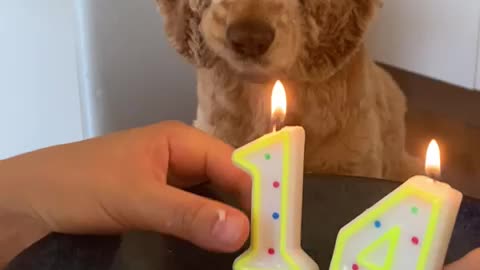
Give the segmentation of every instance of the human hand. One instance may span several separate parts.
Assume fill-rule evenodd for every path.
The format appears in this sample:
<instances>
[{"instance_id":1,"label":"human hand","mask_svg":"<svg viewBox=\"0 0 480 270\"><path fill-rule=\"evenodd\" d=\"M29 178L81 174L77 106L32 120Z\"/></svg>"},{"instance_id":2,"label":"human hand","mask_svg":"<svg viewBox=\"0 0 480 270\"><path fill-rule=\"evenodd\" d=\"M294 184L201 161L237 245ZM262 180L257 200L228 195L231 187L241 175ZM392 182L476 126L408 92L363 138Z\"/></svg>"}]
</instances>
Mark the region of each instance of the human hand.
<instances>
[{"instance_id":1,"label":"human hand","mask_svg":"<svg viewBox=\"0 0 480 270\"><path fill-rule=\"evenodd\" d=\"M81 142L48 148L16 157L0 162L0 216L17 216L28 217L32 224L39 224L46 232L79 233L113 233L136 229L156 231L185 239L205 249L228 252L238 250L246 240L249 228L248 219L242 212L224 204L191 194L180 189L209 180L212 185L235 196L246 204L249 199L250 186L249 177L231 164L232 148L200 131L178 123L167 122L147 127L125 131Z\"/></svg>"},{"instance_id":2,"label":"human hand","mask_svg":"<svg viewBox=\"0 0 480 270\"><path fill-rule=\"evenodd\" d=\"M478 248L471 252L461 259L447 266L446 266L444 270L479 270L480 268L480 248Z\"/></svg>"},{"instance_id":3,"label":"human hand","mask_svg":"<svg viewBox=\"0 0 480 270\"><path fill-rule=\"evenodd\" d=\"M181 124L168 122L142 128L125 131L86 141L44 149L0 162L0 226L11 217L22 217L23 224L8 223L8 227L24 228L45 234L51 231L66 233L113 233L136 229L157 231L179 237L207 249L226 252L238 249L246 240L248 233L248 219L243 213L226 205L185 192L180 189L209 180L216 187L239 198L244 205L248 205L250 186L248 176L232 166L230 158L232 151L230 147L198 131ZM480 263L480 248L453 264L446 266L444 270L477 270Z\"/></svg>"}]
</instances>

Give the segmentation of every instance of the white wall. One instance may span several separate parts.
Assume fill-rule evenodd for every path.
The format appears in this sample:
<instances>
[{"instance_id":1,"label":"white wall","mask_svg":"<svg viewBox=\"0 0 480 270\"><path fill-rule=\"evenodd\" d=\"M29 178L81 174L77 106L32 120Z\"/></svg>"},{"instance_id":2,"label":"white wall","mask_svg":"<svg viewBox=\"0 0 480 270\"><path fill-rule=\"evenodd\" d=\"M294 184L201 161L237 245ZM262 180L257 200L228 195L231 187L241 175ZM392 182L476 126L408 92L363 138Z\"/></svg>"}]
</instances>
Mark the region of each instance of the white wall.
<instances>
[{"instance_id":1,"label":"white wall","mask_svg":"<svg viewBox=\"0 0 480 270\"><path fill-rule=\"evenodd\" d=\"M196 85L193 70L166 41L161 16L156 12L155 0L74 0L76 5L79 35L81 68L80 76L82 99L85 109L85 125L88 136L100 135L113 131L158 122L164 120L180 120L191 123L196 111Z\"/></svg>"},{"instance_id":2,"label":"white wall","mask_svg":"<svg viewBox=\"0 0 480 270\"><path fill-rule=\"evenodd\" d=\"M479 26L478 45L477 60L476 73L477 71L476 82L476 89L479 90L480 90L480 17L479 20Z\"/></svg>"},{"instance_id":3,"label":"white wall","mask_svg":"<svg viewBox=\"0 0 480 270\"><path fill-rule=\"evenodd\" d=\"M74 16L73 1L63 0L49 0L45 1L31 0L0 0L0 159L42 147L82 139L82 133L78 86L76 74Z\"/></svg>"},{"instance_id":4,"label":"white wall","mask_svg":"<svg viewBox=\"0 0 480 270\"><path fill-rule=\"evenodd\" d=\"M384 0L384 6L380 13L376 22L372 27L368 44L374 58L379 61L387 64L470 89L474 88L475 83L479 34L480 6L480 0Z\"/></svg>"}]
</instances>

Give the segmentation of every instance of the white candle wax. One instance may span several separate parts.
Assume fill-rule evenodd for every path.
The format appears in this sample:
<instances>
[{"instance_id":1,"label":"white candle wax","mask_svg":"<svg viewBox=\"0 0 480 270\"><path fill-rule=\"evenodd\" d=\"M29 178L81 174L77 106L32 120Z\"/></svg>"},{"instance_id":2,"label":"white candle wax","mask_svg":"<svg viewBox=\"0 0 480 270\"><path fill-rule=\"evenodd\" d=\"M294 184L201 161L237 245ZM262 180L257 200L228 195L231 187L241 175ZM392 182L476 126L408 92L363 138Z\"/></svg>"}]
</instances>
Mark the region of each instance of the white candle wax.
<instances>
[{"instance_id":1,"label":"white candle wax","mask_svg":"<svg viewBox=\"0 0 480 270\"><path fill-rule=\"evenodd\" d=\"M252 176L251 244L250 248L234 262L234 270L288 269L293 270L317 270L319 266L301 249L301 228L303 184L303 169L305 134L303 127L287 127L279 131L268 134L254 141L235 151L233 158L234 163Z\"/></svg>"},{"instance_id":2,"label":"white candle wax","mask_svg":"<svg viewBox=\"0 0 480 270\"><path fill-rule=\"evenodd\" d=\"M331 264L330 270L438 270L442 269L451 236L462 198L462 194L448 185L423 176L414 176L394 191L340 230Z\"/></svg>"}]
</instances>

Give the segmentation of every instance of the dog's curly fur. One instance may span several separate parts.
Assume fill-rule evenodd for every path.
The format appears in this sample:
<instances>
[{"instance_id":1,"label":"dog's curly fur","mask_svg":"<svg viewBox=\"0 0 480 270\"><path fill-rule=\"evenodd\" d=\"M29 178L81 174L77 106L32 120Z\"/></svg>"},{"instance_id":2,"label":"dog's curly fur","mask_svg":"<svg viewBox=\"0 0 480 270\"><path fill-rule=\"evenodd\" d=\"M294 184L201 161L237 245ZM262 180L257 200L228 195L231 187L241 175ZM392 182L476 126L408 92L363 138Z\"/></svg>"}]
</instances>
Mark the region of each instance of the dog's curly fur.
<instances>
[{"instance_id":1,"label":"dog's curly fur","mask_svg":"<svg viewBox=\"0 0 480 270\"><path fill-rule=\"evenodd\" d=\"M363 40L366 30L376 11L381 4L379 0L156 0L165 19L166 33L173 46L197 68L198 92L199 102L195 126L215 136L236 147L240 146L268 132L270 124L270 94L275 79L281 79L287 88L288 110L286 125L302 125L307 132L305 170L311 172L366 176L402 180L421 171L421 165L405 151L405 127L406 99L391 77L371 60L364 47ZM226 30L229 24L243 18L257 18L268 22L276 31L275 39L266 54L254 61L243 59L234 53L226 40Z\"/></svg>"}]
</instances>

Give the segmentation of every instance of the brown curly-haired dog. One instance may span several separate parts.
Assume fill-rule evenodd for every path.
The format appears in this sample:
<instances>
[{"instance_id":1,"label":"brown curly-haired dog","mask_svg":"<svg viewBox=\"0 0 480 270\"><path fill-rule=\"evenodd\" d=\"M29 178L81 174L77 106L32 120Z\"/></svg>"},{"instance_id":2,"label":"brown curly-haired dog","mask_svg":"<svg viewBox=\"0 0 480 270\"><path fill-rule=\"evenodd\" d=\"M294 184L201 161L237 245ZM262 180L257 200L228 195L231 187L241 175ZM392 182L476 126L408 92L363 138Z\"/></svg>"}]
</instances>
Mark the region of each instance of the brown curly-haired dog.
<instances>
[{"instance_id":1,"label":"brown curly-haired dog","mask_svg":"<svg viewBox=\"0 0 480 270\"><path fill-rule=\"evenodd\" d=\"M215 136L236 147L240 146L268 132L270 124L270 94L275 79L281 79L288 92L288 112L286 124L303 126L307 132L305 169L310 172L366 176L402 180L421 171L420 164L406 153L404 144L405 136L404 116L406 112L406 99L391 77L371 60L364 47L363 40L368 25L380 4L380 0L156 0L164 17L167 36L176 49L196 66L197 70L199 104L195 126Z\"/></svg>"}]
</instances>

